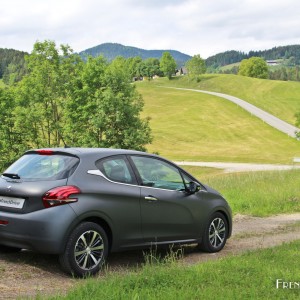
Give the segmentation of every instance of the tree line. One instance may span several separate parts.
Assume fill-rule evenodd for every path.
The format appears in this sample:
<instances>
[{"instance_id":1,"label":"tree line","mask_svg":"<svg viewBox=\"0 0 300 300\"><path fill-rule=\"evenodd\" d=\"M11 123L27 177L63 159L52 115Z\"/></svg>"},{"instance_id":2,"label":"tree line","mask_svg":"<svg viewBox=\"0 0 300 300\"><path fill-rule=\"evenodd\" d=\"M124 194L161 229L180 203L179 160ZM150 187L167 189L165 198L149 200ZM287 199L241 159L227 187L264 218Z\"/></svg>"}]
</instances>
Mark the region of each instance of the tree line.
<instances>
[{"instance_id":1,"label":"tree line","mask_svg":"<svg viewBox=\"0 0 300 300\"><path fill-rule=\"evenodd\" d=\"M123 58L119 57L109 63L102 57L90 57L85 61L78 55L74 54L70 47L62 45L58 48L53 40L35 43L32 54L25 56L26 66L26 73L20 81L0 89L0 168L2 169L27 149L33 148L74 146L81 147L103 147L126 148L141 150L145 150L145 145L152 141L149 119L140 117L144 104L142 97L131 83L131 78L125 66L128 62Z\"/></svg>"},{"instance_id":2,"label":"tree line","mask_svg":"<svg viewBox=\"0 0 300 300\"><path fill-rule=\"evenodd\" d=\"M283 59L289 61L289 66L294 67L292 66L300 65L300 45L290 45L288 46L273 47L272 49L260 51L250 51L249 53L245 53L240 51L228 51L221 53L217 54L206 59L206 64L208 68L212 70L216 70L221 67L239 62L244 59L248 59L252 57L260 57L266 60L274 60Z\"/></svg>"}]
</instances>

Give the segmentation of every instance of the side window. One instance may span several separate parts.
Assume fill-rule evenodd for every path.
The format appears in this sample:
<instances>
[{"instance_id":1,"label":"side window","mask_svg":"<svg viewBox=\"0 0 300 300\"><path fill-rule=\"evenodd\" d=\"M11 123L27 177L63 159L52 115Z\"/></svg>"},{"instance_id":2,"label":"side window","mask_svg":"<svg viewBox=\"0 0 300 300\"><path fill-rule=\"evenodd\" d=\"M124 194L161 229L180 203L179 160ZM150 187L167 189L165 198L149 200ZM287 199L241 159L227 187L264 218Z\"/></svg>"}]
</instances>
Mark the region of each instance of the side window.
<instances>
[{"instance_id":1,"label":"side window","mask_svg":"<svg viewBox=\"0 0 300 300\"><path fill-rule=\"evenodd\" d=\"M115 156L114 157L110 157L105 159L106 160L101 160L96 163L96 165L105 176L109 179L113 181L118 182L132 184L136 184L136 181L132 172L125 157Z\"/></svg>"},{"instance_id":2,"label":"side window","mask_svg":"<svg viewBox=\"0 0 300 300\"><path fill-rule=\"evenodd\" d=\"M178 169L164 161L154 158L139 156L131 156L132 160L136 167L139 173L142 180L142 185L157 188L172 190L184 190L185 187Z\"/></svg>"}]
</instances>

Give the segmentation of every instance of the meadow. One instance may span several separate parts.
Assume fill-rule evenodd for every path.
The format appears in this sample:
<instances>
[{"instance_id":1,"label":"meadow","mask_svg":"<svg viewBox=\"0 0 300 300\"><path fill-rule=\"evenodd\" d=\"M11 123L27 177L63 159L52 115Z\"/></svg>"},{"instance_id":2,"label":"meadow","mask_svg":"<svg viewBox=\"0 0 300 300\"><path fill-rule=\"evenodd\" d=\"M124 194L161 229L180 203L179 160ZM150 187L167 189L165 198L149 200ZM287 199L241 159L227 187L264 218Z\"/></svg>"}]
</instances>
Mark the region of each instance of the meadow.
<instances>
[{"instance_id":1,"label":"meadow","mask_svg":"<svg viewBox=\"0 0 300 300\"><path fill-rule=\"evenodd\" d=\"M207 168L203 170L202 168L184 166L184 168L195 176L199 181L209 185L223 194L228 201L234 214L242 214L263 217L279 214L300 212L300 195L299 186L300 170L296 169L285 171L268 171L222 174L220 170Z\"/></svg>"},{"instance_id":2,"label":"meadow","mask_svg":"<svg viewBox=\"0 0 300 300\"><path fill-rule=\"evenodd\" d=\"M206 74L193 79L192 79L187 76L175 77L171 80L167 80L166 78L162 78L157 81L153 81L152 84L156 85L160 85L180 87L200 89L223 93L238 97L266 111L291 124L294 125L296 120L295 115L296 112L300 112L300 103L299 99L300 89L300 82L286 81L281 81L262 79L253 78L228 74Z\"/></svg>"},{"instance_id":3,"label":"meadow","mask_svg":"<svg viewBox=\"0 0 300 300\"><path fill-rule=\"evenodd\" d=\"M170 80L160 79L156 81L138 83L137 88L144 98L145 104L143 116L150 117L150 124L153 134L153 143L147 146L148 151L160 154L172 160L201 161L244 162L269 163L280 163L291 164L294 157L300 156L300 145L298 141L274 129L235 104L215 96L187 91L168 89L160 86L166 85L173 86L185 85L186 77L182 77L178 79ZM224 78L219 74L216 78ZM210 82L209 78L203 82Z\"/></svg>"}]
</instances>

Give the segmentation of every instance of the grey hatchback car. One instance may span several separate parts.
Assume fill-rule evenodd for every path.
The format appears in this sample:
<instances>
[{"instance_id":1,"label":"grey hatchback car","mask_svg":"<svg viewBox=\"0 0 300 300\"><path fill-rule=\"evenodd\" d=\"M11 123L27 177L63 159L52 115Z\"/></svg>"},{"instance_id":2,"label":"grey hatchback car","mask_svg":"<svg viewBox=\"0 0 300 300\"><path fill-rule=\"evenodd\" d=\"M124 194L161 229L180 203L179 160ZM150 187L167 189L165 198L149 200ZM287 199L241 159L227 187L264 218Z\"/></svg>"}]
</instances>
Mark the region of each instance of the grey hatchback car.
<instances>
[{"instance_id":1,"label":"grey hatchback car","mask_svg":"<svg viewBox=\"0 0 300 300\"><path fill-rule=\"evenodd\" d=\"M171 162L158 156L136 151L129 150L90 148L54 148L31 150L26 152L1 175L0 182L0 251L17 251L23 249L58 255L63 270L75 276L83 277L97 273L105 261L109 253L130 249L150 247L154 245L195 243L203 250L209 252L221 251L231 234L232 222L231 210L227 202L218 192L196 180L193 176Z\"/></svg>"}]
</instances>

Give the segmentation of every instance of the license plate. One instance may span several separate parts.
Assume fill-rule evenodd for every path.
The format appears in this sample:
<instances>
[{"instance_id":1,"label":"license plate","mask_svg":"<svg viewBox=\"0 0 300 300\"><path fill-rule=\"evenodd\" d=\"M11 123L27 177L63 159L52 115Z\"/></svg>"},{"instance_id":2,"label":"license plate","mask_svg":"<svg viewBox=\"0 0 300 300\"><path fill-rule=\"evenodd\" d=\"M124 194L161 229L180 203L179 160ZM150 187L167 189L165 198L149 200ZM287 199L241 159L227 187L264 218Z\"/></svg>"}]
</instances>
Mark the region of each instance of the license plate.
<instances>
[{"instance_id":1,"label":"license plate","mask_svg":"<svg viewBox=\"0 0 300 300\"><path fill-rule=\"evenodd\" d=\"M12 197L0 196L0 206L5 207L20 209L22 209L25 201L25 199Z\"/></svg>"}]
</instances>

